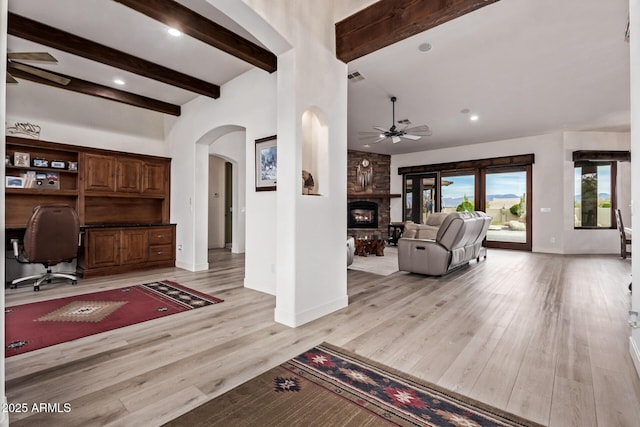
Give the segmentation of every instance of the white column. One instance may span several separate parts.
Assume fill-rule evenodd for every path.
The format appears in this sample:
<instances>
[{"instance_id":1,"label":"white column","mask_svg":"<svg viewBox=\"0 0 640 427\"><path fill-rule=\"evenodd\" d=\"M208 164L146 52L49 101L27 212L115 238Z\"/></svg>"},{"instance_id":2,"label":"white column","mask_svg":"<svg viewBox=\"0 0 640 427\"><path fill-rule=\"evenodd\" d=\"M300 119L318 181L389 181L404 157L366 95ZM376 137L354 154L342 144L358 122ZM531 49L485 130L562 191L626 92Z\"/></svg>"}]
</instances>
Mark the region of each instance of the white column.
<instances>
[{"instance_id":1,"label":"white column","mask_svg":"<svg viewBox=\"0 0 640 427\"><path fill-rule=\"evenodd\" d=\"M8 0L0 0L0 57L6 58L7 52L7 16ZM5 334L4 327L0 329L0 341L2 344L0 351L0 404L4 408L6 403L5 384L5 371L4 352ZM4 78L0 84L0 117L3 124L5 122L6 114L6 83ZM0 427L4 427L9 425L8 414L4 411L0 411ZM3 256L0 262L0 277L5 277L5 260ZM4 292L0 292L0 310L4 314L5 300ZM5 207L5 195L4 184L0 192L0 205ZM0 231L0 238L4 245L5 238L4 217L3 213L2 218L3 225ZM6 75L6 62L1 60L0 69L0 76ZM6 154L5 149L5 144L2 144L0 150L0 158L4 158ZM5 170L3 167L0 176L0 182L4 183L5 179Z\"/></svg>"},{"instance_id":2,"label":"white column","mask_svg":"<svg viewBox=\"0 0 640 427\"><path fill-rule=\"evenodd\" d=\"M631 125L631 187L632 213L631 228L635 228L636 232L632 239L632 253L640 254L640 122L640 4L640 0L629 0L630 14L630 77ZM640 312L640 260L637 256L632 259L632 275L635 282L634 291L632 295L632 311ZM635 329L631 331L630 344L630 351L637 371L640 376L640 329Z\"/></svg>"}]
</instances>

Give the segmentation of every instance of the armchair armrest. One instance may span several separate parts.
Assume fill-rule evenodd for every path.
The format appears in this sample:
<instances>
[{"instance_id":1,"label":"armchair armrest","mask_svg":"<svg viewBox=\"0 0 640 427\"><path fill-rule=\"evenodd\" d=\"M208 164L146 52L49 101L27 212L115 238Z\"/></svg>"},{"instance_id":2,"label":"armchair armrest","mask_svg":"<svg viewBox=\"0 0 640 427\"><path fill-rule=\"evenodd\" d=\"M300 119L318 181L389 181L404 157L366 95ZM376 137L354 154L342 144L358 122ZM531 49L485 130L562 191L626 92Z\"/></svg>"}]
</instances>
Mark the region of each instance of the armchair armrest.
<instances>
[{"instance_id":1,"label":"armchair armrest","mask_svg":"<svg viewBox=\"0 0 640 427\"><path fill-rule=\"evenodd\" d=\"M400 238L398 244L398 260L399 270L430 275L442 275L447 271L450 259L449 251L439 244L435 239L426 239Z\"/></svg>"}]
</instances>

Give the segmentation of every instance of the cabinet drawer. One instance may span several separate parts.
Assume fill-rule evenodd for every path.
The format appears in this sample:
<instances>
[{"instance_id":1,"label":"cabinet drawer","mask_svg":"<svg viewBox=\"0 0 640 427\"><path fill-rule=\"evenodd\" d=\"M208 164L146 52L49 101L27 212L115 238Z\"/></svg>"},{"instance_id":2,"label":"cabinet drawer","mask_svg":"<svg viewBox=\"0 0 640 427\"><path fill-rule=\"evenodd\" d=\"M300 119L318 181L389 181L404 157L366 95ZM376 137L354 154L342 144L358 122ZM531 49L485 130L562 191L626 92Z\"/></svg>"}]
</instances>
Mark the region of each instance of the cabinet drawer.
<instances>
[{"instance_id":1,"label":"cabinet drawer","mask_svg":"<svg viewBox=\"0 0 640 427\"><path fill-rule=\"evenodd\" d=\"M165 228L153 228L149 230L149 244L153 245L156 244L168 244L172 243L173 239L173 229L169 227Z\"/></svg>"},{"instance_id":2,"label":"cabinet drawer","mask_svg":"<svg viewBox=\"0 0 640 427\"><path fill-rule=\"evenodd\" d=\"M158 245L150 246L149 248L148 261L154 261L171 260L173 257L173 246L169 244L170 245Z\"/></svg>"}]
</instances>

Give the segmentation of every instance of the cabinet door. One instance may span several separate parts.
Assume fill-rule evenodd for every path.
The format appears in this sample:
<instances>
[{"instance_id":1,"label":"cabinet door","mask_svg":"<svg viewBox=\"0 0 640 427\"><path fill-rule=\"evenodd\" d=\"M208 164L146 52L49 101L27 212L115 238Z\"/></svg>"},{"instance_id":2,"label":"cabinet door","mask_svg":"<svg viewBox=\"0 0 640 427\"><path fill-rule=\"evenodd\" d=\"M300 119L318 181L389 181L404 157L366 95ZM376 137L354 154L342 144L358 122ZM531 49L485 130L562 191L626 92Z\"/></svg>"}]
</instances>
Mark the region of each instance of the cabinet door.
<instances>
[{"instance_id":1,"label":"cabinet door","mask_svg":"<svg viewBox=\"0 0 640 427\"><path fill-rule=\"evenodd\" d=\"M121 259L121 265L145 263L147 261L149 244L148 243L148 234L147 230L141 230L137 229L131 230L124 229L122 232Z\"/></svg>"},{"instance_id":2,"label":"cabinet door","mask_svg":"<svg viewBox=\"0 0 640 427\"><path fill-rule=\"evenodd\" d=\"M86 230L85 240L86 247L85 256L88 268L107 267L120 265L120 230Z\"/></svg>"},{"instance_id":3,"label":"cabinet door","mask_svg":"<svg viewBox=\"0 0 640 427\"><path fill-rule=\"evenodd\" d=\"M142 189L143 193L150 194L164 195L167 189L169 174L169 163L164 161L153 162L145 161L143 167L143 180Z\"/></svg>"},{"instance_id":4,"label":"cabinet door","mask_svg":"<svg viewBox=\"0 0 640 427\"><path fill-rule=\"evenodd\" d=\"M142 160L123 158L119 158L117 162L117 171L116 175L117 179L117 192L130 192L139 193L141 189Z\"/></svg>"},{"instance_id":5,"label":"cabinet door","mask_svg":"<svg viewBox=\"0 0 640 427\"><path fill-rule=\"evenodd\" d=\"M84 185L85 190L92 191L100 191L115 192L115 166L116 162L114 157L94 154L86 154L84 157L83 167Z\"/></svg>"}]
</instances>

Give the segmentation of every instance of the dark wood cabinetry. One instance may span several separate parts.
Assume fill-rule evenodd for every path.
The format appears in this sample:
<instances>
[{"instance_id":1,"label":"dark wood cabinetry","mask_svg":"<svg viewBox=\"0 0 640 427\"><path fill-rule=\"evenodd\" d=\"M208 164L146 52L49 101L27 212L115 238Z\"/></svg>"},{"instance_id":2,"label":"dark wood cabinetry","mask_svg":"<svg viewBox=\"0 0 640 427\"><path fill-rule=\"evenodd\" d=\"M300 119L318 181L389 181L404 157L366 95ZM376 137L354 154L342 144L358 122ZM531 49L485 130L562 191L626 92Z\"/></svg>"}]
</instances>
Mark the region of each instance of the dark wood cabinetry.
<instances>
[{"instance_id":1,"label":"dark wood cabinetry","mask_svg":"<svg viewBox=\"0 0 640 427\"><path fill-rule=\"evenodd\" d=\"M34 207L44 203L66 203L76 208L82 225L85 229L82 248L78 264L78 272L86 277L140 269L171 266L175 265L175 226L169 225L170 199L170 159L166 158L90 148L8 136L6 140L6 154L10 162L5 166L7 176L22 179L29 171L41 174L52 173L58 182L55 187L48 185L25 187L6 188L5 219L6 227L15 228L25 227ZM32 164L33 159L48 159L48 167L37 167ZM15 164L14 157L23 161L28 156L31 161L26 165ZM56 168L50 167L53 161L65 167Z\"/></svg>"},{"instance_id":2,"label":"dark wood cabinetry","mask_svg":"<svg viewBox=\"0 0 640 427\"><path fill-rule=\"evenodd\" d=\"M161 225L159 226L129 227L113 227L85 228L83 240L78 261L78 272L83 278L150 268L171 267L175 265L175 225Z\"/></svg>"}]
</instances>

